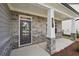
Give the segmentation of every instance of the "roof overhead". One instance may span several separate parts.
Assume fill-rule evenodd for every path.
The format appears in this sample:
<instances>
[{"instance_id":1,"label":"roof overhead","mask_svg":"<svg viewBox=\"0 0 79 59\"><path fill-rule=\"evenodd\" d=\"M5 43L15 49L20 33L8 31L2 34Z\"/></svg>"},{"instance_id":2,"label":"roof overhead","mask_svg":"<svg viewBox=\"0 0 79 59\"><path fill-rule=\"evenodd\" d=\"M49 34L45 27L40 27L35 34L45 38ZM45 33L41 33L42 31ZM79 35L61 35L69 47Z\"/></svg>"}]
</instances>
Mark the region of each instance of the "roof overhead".
<instances>
[{"instance_id":1,"label":"roof overhead","mask_svg":"<svg viewBox=\"0 0 79 59\"><path fill-rule=\"evenodd\" d=\"M69 3L69 4L72 8L78 12L79 15L79 3Z\"/></svg>"},{"instance_id":2,"label":"roof overhead","mask_svg":"<svg viewBox=\"0 0 79 59\"><path fill-rule=\"evenodd\" d=\"M63 5L59 3L46 3L44 4L50 7L60 11L61 12L65 13L66 15L74 17L78 16L78 15L68 8Z\"/></svg>"},{"instance_id":3,"label":"roof overhead","mask_svg":"<svg viewBox=\"0 0 79 59\"><path fill-rule=\"evenodd\" d=\"M55 9L54 14L55 17L53 17L59 20L71 19L69 18L74 17L78 15L72 11L61 4L57 3L44 3L43 5L39 3L8 3L8 5L10 9L10 10L15 11L16 11L29 14L35 15L43 17L47 17L48 8L49 7L51 8L54 8ZM44 5L48 6L48 7L45 7Z\"/></svg>"},{"instance_id":4,"label":"roof overhead","mask_svg":"<svg viewBox=\"0 0 79 59\"><path fill-rule=\"evenodd\" d=\"M55 10L54 15L55 19L60 20L67 20L71 18L69 17L68 16L63 14L56 11Z\"/></svg>"},{"instance_id":5,"label":"roof overhead","mask_svg":"<svg viewBox=\"0 0 79 59\"><path fill-rule=\"evenodd\" d=\"M45 17L47 16L47 8L44 7L38 4L34 3L13 3L11 4L12 3L8 4L10 8L10 10L17 11L30 14L36 15L39 16L37 15Z\"/></svg>"}]
</instances>

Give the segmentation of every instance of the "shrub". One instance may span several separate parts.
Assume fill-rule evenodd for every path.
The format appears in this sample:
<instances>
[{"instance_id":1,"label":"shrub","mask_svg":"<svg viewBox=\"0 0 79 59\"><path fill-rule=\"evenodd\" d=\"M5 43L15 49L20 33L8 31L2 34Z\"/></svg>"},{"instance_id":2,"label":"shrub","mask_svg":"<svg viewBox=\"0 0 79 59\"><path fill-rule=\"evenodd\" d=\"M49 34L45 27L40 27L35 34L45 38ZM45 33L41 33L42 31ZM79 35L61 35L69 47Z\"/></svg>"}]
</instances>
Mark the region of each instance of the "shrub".
<instances>
[{"instance_id":1,"label":"shrub","mask_svg":"<svg viewBox=\"0 0 79 59\"><path fill-rule=\"evenodd\" d=\"M77 38L79 38L79 32L77 30L76 33Z\"/></svg>"},{"instance_id":2,"label":"shrub","mask_svg":"<svg viewBox=\"0 0 79 59\"><path fill-rule=\"evenodd\" d=\"M77 44L76 47L76 51L79 52L79 44Z\"/></svg>"}]
</instances>

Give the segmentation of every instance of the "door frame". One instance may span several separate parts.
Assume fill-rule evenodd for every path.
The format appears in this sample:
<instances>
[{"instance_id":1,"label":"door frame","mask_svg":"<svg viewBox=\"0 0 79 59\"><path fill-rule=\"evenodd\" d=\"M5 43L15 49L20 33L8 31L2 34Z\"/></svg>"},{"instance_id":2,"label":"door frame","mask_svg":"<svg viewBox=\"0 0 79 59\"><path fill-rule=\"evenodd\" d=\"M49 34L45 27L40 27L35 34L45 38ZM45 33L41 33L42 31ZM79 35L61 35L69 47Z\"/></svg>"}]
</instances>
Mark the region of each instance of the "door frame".
<instances>
[{"instance_id":1,"label":"door frame","mask_svg":"<svg viewBox=\"0 0 79 59\"><path fill-rule=\"evenodd\" d=\"M23 15L19 15L19 25L18 23L19 27L19 31L18 32L19 36L18 34L19 38L18 43L18 47L20 47L32 44L32 17L31 16ZM31 19L26 21L31 21L31 43L20 45L20 20L26 20L27 18ZM23 18L25 19L22 19Z\"/></svg>"}]
</instances>

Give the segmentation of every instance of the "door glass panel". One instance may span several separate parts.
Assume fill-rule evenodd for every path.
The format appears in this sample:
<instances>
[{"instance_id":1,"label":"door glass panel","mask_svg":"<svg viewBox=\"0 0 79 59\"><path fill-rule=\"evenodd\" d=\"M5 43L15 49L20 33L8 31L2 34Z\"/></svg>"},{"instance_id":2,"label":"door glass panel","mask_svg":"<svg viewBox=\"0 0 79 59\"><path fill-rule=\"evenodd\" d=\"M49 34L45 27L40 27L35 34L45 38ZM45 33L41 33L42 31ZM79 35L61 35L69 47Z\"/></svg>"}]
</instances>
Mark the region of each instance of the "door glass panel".
<instances>
[{"instance_id":1,"label":"door glass panel","mask_svg":"<svg viewBox=\"0 0 79 59\"><path fill-rule=\"evenodd\" d=\"M26 44L31 43L31 21L24 20L20 20L20 44Z\"/></svg>"},{"instance_id":2,"label":"door glass panel","mask_svg":"<svg viewBox=\"0 0 79 59\"><path fill-rule=\"evenodd\" d=\"M23 27L22 35L24 36L29 35L29 24L27 22L23 22L22 28Z\"/></svg>"}]
</instances>

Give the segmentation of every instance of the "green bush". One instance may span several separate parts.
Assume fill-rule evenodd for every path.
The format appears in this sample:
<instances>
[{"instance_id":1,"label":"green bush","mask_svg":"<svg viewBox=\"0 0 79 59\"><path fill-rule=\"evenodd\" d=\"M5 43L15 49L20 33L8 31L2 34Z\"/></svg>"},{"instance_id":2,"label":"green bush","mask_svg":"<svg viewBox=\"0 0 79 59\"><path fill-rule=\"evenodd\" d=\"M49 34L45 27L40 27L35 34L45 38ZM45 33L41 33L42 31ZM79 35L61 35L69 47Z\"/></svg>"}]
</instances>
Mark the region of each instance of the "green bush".
<instances>
[{"instance_id":1,"label":"green bush","mask_svg":"<svg viewBox=\"0 0 79 59\"><path fill-rule=\"evenodd\" d=\"M79 52L79 44L77 44L76 47L76 51Z\"/></svg>"},{"instance_id":2,"label":"green bush","mask_svg":"<svg viewBox=\"0 0 79 59\"><path fill-rule=\"evenodd\" d=\"M76 33L77 38L79 38L79 32L77 30Z\"/></svg>"}]
</instances>

